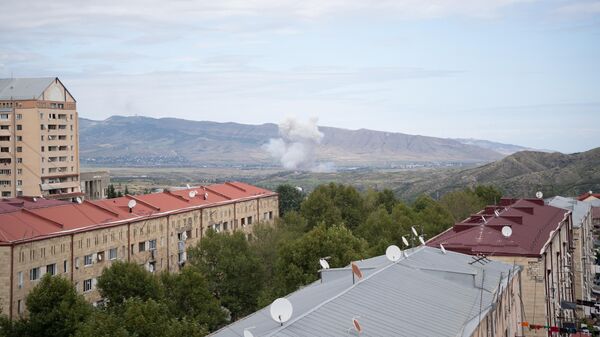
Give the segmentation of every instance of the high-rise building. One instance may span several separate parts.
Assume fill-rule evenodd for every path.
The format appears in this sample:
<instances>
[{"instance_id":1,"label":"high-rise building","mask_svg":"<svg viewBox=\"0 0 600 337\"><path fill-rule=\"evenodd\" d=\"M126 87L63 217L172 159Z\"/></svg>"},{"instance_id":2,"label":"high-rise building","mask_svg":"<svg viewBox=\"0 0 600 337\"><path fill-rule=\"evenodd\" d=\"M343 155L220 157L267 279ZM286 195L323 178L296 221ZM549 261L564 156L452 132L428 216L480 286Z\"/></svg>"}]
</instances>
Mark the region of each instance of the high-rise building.
<instances>
[{"instance_id":1,"label":"high-rise building","mask_svg":"<svg viewBox=\"0 0 600 337\"><path fill-rule=\"evenodd\" d=\"M29 196L42 196L49 199L71 199L82 195L79 180L78 131L78 117L75 100L58 78L13 78L9 79L0 79L0 197Z\"/></svg>"}]
</instances>

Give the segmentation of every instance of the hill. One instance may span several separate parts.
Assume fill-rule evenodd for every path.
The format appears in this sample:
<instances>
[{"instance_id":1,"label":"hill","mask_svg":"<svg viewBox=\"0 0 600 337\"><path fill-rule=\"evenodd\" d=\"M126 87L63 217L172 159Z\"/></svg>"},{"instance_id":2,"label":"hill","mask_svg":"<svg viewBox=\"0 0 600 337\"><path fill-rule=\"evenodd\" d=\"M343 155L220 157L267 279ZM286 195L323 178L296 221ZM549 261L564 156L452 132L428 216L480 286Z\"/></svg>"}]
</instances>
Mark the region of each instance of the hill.
<instances>
[{"instance_id":1,"label":"hill","mask_svg":"<svg viewBox=\"0 0 600 337\"><path fill-rule=\"evenodd\" d=\"M194 121L171 118L160 118L114 116L102 121L97 121L80 118L80 156L83 164L130 166L266 166L277 164L262 147L272 138L278 138L278 126L274 124L250 125L234 123L222 123L203 121ZM364 129L352 130L328 127L319 127L324 136L315 153L317 162L322 161L332 162L339 166L369 166L390 167L412 163L484 163L502 158L504 155L496 151L450 139L368 130Z\"/></svg>"}]
</instances>

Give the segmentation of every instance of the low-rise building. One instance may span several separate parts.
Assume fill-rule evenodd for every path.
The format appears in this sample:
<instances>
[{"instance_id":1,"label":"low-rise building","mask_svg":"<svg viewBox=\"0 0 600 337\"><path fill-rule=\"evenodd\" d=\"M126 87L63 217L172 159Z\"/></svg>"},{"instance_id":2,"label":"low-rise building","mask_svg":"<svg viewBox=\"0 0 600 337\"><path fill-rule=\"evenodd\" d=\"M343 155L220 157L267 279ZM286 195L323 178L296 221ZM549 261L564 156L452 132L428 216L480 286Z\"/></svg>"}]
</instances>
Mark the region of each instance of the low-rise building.
<instances>
[{"instance_id":1,"label":"low-rise building","mask_svg":"<svg viewBox=\"0 0 600 337\"><path fill-rule=\"evenodd\" d=\"M572 306L575 300L573 257L575 251L570 211L546 205L542 199L515 199L503 198L498 205L490 206L462 221L427 242L428 246L437 247L443 245L446 249L466 254L484 256L488 259L519 265L524 269L522 280L522 302L524 306L524 314L529 324L557 327L573 327L576 321L575 311ZM548 331L526 329L523 336L549 336Z\"/></svg>"},{"instance_id":2,"label":"low-rise building","mask_svg":"<svg viewBox=\"0 0 600 337\"><path fill-rule=\"evenodd\" d=\"M84 172L81 172L80 176L81 190L85 195L85 199L90 200L96 200L103 199L107 198L107 190L110 183L110 176L108 171L88 171Z\"/></svg>"},{"instance_id":3,"label":"low-rise building","mask_svg":"<svg viewBox=\"0 0 600 337\"><path fill-rule=\"evenodd\" d=\"M391 262L384 256L355 262L363 275L362 280L354 275L350 267L321 270L321 279L287 296L293 310L290 320L282 324L271 319L269 306L212 333L213 337L232 337L245 336L244 329L256 336L289 336L302 337L325 336L395 336L404 337L425 336L450 337L505 336L509 337L520 336L522 332L518 324L522 319L520 302L520 267L498 262L474 263L471 256L452 252L443 252L434 248L422 246L411 250L397 262Z\"/></svg>"},{"instance_id":4,"label":"low-rise building","mask_svg":"<svg viewBox=\"0 0 600 337\"><path fill-rule=\"evenodd\" d=\"M117 260L132 261L142 265L150 271L178 271L186 260L186 249L200 240L208 228L223 231L241 230L250 236L254 222L271 222L278 217L278 197L276 193L240 182L232 182L182 190L136 196L128 195L120 198L72 203L37 198L23 199L11 199L0 203L0 293L2 312L12 318L26 314L25 299L28 293L44 274L61 275L71 280L78 291L88 300L94 303L102 300L96 288L96 279L111 262Z\"/></svg>"}]
</instances>

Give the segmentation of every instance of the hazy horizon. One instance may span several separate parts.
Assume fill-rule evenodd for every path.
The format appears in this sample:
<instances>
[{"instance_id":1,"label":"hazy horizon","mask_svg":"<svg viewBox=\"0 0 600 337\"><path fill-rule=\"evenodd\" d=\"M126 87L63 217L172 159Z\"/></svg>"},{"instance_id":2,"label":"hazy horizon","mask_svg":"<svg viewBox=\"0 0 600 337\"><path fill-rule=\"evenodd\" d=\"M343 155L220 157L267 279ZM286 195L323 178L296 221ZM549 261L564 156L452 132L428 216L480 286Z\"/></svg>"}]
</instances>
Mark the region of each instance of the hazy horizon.
<instances>
[{"instance_id":1,"label":"hazy horizon","mask_svg":"<svg viewBox=\"0 0 600 337\"><path fill-rule=\"evenodd\" d=\"M194 1L120 1L26 0L2 5L8 15L0 21L0 77L27 77L58 76L77 99L79 116L99 120L115 115L135 115L256 124L277 123L291 115L303 120L316 115L320 125L352 129L368 129L445 138L473 138L569 153L585 151L599 146L600 114L600 1L461 0L331 1L252 0Z\"/></svg>"}]
</instances>

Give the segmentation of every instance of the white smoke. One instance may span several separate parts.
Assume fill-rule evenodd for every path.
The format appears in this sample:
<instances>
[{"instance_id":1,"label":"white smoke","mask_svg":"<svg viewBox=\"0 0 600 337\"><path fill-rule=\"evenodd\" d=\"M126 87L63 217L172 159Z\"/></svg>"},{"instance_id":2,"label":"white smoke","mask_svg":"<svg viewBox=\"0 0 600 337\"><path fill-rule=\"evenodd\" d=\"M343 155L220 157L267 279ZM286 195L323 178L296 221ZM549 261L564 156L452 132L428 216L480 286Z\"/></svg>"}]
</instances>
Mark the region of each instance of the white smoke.
<instances>
[{"instance_id":1,"label":"white smoke","mask_svg":"<svg viewBox=\"0 0 600 337\"><path fill-rule=\"evenodd\" d=\"M288 118L279 124L279 130L280 138L274 139L270 139L268 144L265 145L265 149L287 169L293 170L298 169L316 171L323 171L323 164L316 164L315 159L315 151L325 135L319 131L317 124L318 118L312 118L306 123L302 123L292 118ZM328 164L328 171L333 171L333 165Z\"/></svg>"}]
</instances>

